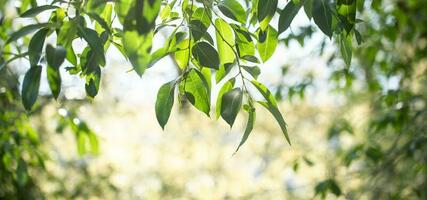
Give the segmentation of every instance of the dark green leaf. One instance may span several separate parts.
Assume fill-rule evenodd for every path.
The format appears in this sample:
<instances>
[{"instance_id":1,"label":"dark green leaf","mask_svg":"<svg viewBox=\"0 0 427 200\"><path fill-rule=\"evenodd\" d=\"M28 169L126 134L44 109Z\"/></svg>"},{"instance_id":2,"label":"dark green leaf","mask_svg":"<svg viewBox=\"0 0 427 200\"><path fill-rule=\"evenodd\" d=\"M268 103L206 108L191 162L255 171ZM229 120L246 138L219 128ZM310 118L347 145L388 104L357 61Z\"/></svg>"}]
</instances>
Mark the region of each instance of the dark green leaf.
<instances>
[{"instance_id":1,"label":"dark green leaf","mask_svg":"<svg viewBox=\"0 0 427 200\"><path fill-rule=\"evenodd\" d=\"M280 15L278 27L279 33L277 34L280 34L287 30L289 27L294 18L295 17L302 6L304 2L304 0L302 0L296 5L295 6L294 1L290 0L292 1L289 1L285 8L280 12Z\"/></svg>"},{"instance_id":2,"label":"dark green leaf","mask_svg":"<svg viewBox=\"0 0 427 200\"><path fill-rule=\"evenodd\" d=\"M256 66L251 67L247 66L242 66L244 70L248 72L250 74L256 79L257 79L260 74L260 68Z\"/></svg>"},{"instance_id":3,"label":"dark green leaf","mask_svg":"<svg viewBox=\"0 0 427 200\"><path fill-rule=\"evenodd\" d=\"M165 125L166 125L169 118L174 101L175 81L171 81L161 86L158 92L155 107L155 109L157 120L161 127L162 127L163 130Z\"/></svg>"},{"instance_id":4,"label":"dark green leaf","mask_svg":"<svg viewBox=\"0 0 427 200\"><path fill-rule=\"evenodd\" d=\"M312 13L314 21L324 34L331 38L332 35L332 12L330 9L329 5L328 0L314 0L313 3L313 9Z\"/></svg>"},{"instance_id":5,"label":"dark green leaf","mask_svg":"<svg viewBox=\"0 0 427 200\"><path fill-rule=\"evenodd\" d=\"M197 42L192 48L192 54L194 58L198 61L201 66L216 69L218 69L219 65L219 56L217 52L209 43L205 42Z\"/></svg>"},{"instance_id":6,"label":"dark green leaf","mask_svg":"<svg viewBox=\"0 0 427 200\"><path fill-rule=\"evenodd\" d=\"M356 0L338 0L336 5L337 7L338 16L341 21L343 24L347 32L349 33L354 26L356 18Z\"/></svg>"},{"instance_id":7,"label":"dark green leaf","mask_svg":"<svg viewBox=\"0 0 427 200\"><path fill-rule=\"evenodd\" d=\"M53 27L54 27L54 24L50 23L41 23L39 24L33 24L22 27L21 29L11 34L11 35L7 41L6 40L6 44L11 43L9 42L15 41L22 37L35 31L42 28Z\"/></svg>"},{"instance_id":8,"label":"dark green leaf","mask_svg":"<svg viewBox=\"0 0 427 200\"><path fill-rule=\"evenodd\" d=\"M38 96L40 83L41 73L42 67L40 66L32 66L25 74L22 86L22 101L25 109L29 111L32 107L33 105L36 101Z\"/></svg>"},{"instance_id":9,"label":"dark green leaf","mask_svg":"<svg viewBox=\"0 0 427 200\"><path fill-rule=\"evenodd\" d=\"M238 113L240 110L242 104L243 94L242 90L239 88L234 88L226 93L222 96L221 115L222 118L232 127L236 118Z\"/></svg>"},{"instance_id":10,"label":"dark green leaf","mask_svg":"<svg viewBox=\"0 0 427 200\"><path fill-rule=\"evenodd\" d=\"M352 53L352 39L351 35L347 37L345 33L341 33L338 38L339 40L340 51L343 58L345 62L345 63L348 67L351 65Z\"/></svg>"},{"instance_id":11,"label":"dark green leaf","mask_svg":"<svg viewBox=\"0 0 427 200\"><path fill-rule=\"evenodd\" d=\"M99 37L96 31L93 30L85 27L81 27L78 29L81 37L83 37L86 42L87 42L91 49L95 54L95 56L100 65L105 65L105 61L104 48L103 43Z\"/></svg>"},{"instance_id":12,"label":"dark green leaf","mask_svg":"<svg viewBox=\"0 0 427 200\"><path fill-rule=\"evenodd\" d=\"M46 37L48 32L49 32L49 29L42 29L35 33L34 35L31 39L28 47L28 51L30 63L30 66L34 66L37 65L40 59L44 43Z\"/></svg>"},{"instance_id":13,"label":"dark green leaf","mask_svg":"<svg viewBox=\"0 0 427 200\"><path fill-rule=\"evenodd\" d=\"M60 8L58 6L48 5L41 5L43 6L34 7L26 11L19 16L24 18L27 17L33 17L44 11L54 9Z\"/></svg>"},{"instance_id":14,"label":"dark green leaf","mask_svg":"<svg viewBox=\"0 0 427 200\"><path fill-rule=\"evenodd\" d=\"M67 52L65 48L61 46L57 46L56 48L49 44L46 47L46 58L48 65L54 68L58 69L65 59Z\"/></svg>"},{"instance_id":15,"label":"dark green leaf","mask_svg":"<svg viewBox=\"0 0 427 200\"><path fill-rule=\"evenodd\" d=\"M67 48L71 46L72 42L76 37L77 29L77 25L74 19L70 21L65 21L59 30L59 33L57 37L57 43Z\"/></svg>"},{"instance_id":16,"label":"dark green leaf","mask_svg":"<svg viewBox=\"0 0 427 200\"><path fill-rule=\"evenodd\" d=\"M259 0L257 8L258 8L258 15L257 15L261 30L265 30L268 26L268 25L275 13L277 8L278 2L278 0Z\"/></svg>"},{"instance_id":17,"label":"dark green leaf","mask_svg":"<svg viewBox=\"0 0 427 200\"><path fill-rule=\"evenodd\" d=\"M221 114L222 98L225 93L231 90L234 86L235 81L236 80L232 79L228 81L224 83L224 84L220 90L217 97L216 106L216 118L219 118Z\"/></svg>"}]
</instances>

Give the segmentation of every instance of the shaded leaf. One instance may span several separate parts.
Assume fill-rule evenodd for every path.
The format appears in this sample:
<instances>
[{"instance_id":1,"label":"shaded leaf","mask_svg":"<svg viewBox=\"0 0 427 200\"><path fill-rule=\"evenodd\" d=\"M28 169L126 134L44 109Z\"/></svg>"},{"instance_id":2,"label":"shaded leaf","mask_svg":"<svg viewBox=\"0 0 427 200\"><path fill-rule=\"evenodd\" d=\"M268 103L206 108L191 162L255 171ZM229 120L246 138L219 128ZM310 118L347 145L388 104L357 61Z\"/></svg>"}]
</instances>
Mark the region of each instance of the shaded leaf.
<instances>
[{"instance_id":1,"label":"shaded leaf","mask_svg":"<svg viewBox=\"0 0 427 200\"><path fill-rule=\"evenodd\" d=\"M242 90L239 88L235 88L225 93L222 97L221 113L221 117L232 127L236 118L238 113L240 110L242 104L243 94Z\"/></svg>"},{"instance_id":2,"label":"shaded leaf","mask_svg":"<svg viewBox=\"0 0 427 200\"><path fill-rule=\"evenodd\" d=\"M30 66L34 66L37 65L40 60L45 39L49 31L49 29L42 29L35 33L34 35L31 39L29 44L28 47L28 52L30 64Z\"/></svg>"},{"instance_id":3,"label":"shaded leaf","mask_svg":"<svg viewBox=\"0 0 427 200\"><path fill-rule=\"evenodd\" d=\"M22 86L22 101L25 109L29 111L32 107L33 105L36 101L38 96L40 83L41 73L42 67L40 66L32 66L25 74Z\"/></svg>"},{"instance_id":4,"label":"shaded leaf","mask_svg":"<svg viewBox=\"0 0 427 200\"><path fill-rule=\"evenodd\" d=\"M162 128L163 130L165 125L166 125L169 118L174 101L175 81L171 81L161 86L157 94L157 97L155 107L156 117L158 122Z\"/></svg>"},{"instance_id":5,"label":"shaded leaf","mask_svg":"<svg viewBox=\"0 0 427 200\"><path fill-rule=\"evenodd\" d=\"M197 42L192 48L192 54L194 58L198 61L201 66L216 69L218 69L219 65L219 56L216 50L209 43L205 42Z\"/></svg>"}]
</instances>

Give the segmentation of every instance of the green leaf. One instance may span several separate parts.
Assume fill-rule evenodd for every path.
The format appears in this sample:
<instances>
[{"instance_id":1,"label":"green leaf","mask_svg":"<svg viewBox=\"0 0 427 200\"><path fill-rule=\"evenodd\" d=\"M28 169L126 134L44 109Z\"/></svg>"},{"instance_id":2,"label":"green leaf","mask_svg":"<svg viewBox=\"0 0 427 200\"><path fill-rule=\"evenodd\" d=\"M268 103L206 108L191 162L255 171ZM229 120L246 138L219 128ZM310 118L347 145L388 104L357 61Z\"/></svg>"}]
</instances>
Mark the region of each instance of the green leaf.
<instances>
[{"instance_id":1,"label":"green leaf","mask_svg":"<svg viewBox=\"0 0 427 200\"><path fill-rule=\"evenodd\" d=\"M289 1L285 8L280 12L279 22L278 26L279 34L280 34L287 30L289 27L294 18L295 17L302 6L304 2L300 2L297 4L293 3L295 2L291 0L292 1ZM305 0L301 0L303 1Z\"/></svg>"},{"instance_id":2,"label":"green leaf","mask_svg":"<svg viewBox=\"0 0 427 200\"><path fill-rule=\"evenodd\" d=\"M200 72L195 69L191 69L188 73L183 81L181 81L180 85L180 89L181 93L184 93L186 97L192 105L193 105L199 110L203 112L208 116L209 116L210 108L210 93L209 91L207 82L204 77Z\"/></svg>"},{"instance_id":3,"label":"green leaf","mask_svg":"<svg viewBox=\"0 0 427 200\"><path fill-rule=\"evenodd\" d=\"M240 27L236 25L232 25L236 38L236 42L235 42L237 46L237 51L240 58L244 58L246 56L254 56L255 50L255 48L251 35L248 30L244 27Z\"/></svg>"},{"instance_id":4,"label":"green leaf","mask_svg":"<svg viewBox=\"0 0 427 200\"><path fill-rule=\"evenodd\" d=\"M189 54L190 56L189 49L189 39L185 39L177 45L178 50L175 52L175 56L174 56L177 63L180 68L180 69L184 69L187 67L189 60Z\"/></svg>"},{"instance_id":5,"label":"green leaf","mask_svg":"<svg viewBox=\"0 0 427 200\"><path fill-rule=\"evenodd\" d=\"M236 153L244 143L245 143L253 129L255 120L256 119L256 115L255 108L252 107L254 106L245 105L244 108L247 113L248 111L248 119L244 134L235 152Z\"/></svg>"},{"instance_id":6,"label":"green leaf","mask_svg":"<svg viewBox=\"0 0 427 200\"><path fill-rule=\"evenodd\" d=\"M99 37L96 31L85 27L79 27L79 32L80 36L84 38L84 39L88 44L93 52L95 53L95 57L97 58L98 63L100 63L100 65L105 65L105 61L104 48L103 43Z\"/></svg>"},{"instance_id":7,"label":"green leaf","mask_svg":"<svg viewBox=\"0 0 427 200\"><path fill-rule=\"evenodd\" d=\"M61 46L58 45L56 48L49 44L46 47L46 58L48 65L53 67L54 68L58 69L65 59L67 52L65 48Z\"/></svg>"},{"instance_id":8,"label":"green leaf","mask_svg":"<svg viewBox=\"0 0 427 200\"><path fill-rule=\"evenodd\" d=\"M259 40L257 44L257 48L261 58L263 62L265 62L272 56L275 51L277 45L278 39L277 41L278 34L276 30L271 26L268 26L268 27L265 31L259 30L258 35L259 33Z\"/></svg>"},{"instance_id":9,"label":"green leaf","mask_svg":"<svg viewBox=\"0 0 427 200\"><path fill-rule=\"evenodd\" d=\"M256 79L257 79L260 74L260 68L256 66L251 67L247 66L242 66L244 70L248 72L252 76Z\"/></svg>"},{"instance_id":10,"label":"green leaf","mask_svg":"<svg viewBox=\"0 0 427 200\"><path fill-rule=\"evenodd\" d=\"M220 65L224 65L228 63L234 63L235 59L235 55L232 48L231 49L230 45L234 47L235 43L233 31L229 24L223 20L219 18L215 21L215 26L217 27L216 36L216 38L218 50L220 62Z\"/></svg>"},{"instance_id":11,"label":"green leaf","mask_svg":"<svg viewBox=\"0 0 427 200\"><path fill-rule=\"evenodd\" d=\"M44 11L54 9L60 8L58 6L48 5L41 5L43 6L34 7L26 11L19 16L24 18L27 17L33 17Z\"/></svg>"},{"instance_id":12,"label":"green leaf","mask_svg":"<svg viewBox=\"0 0 427 200\"><path fill-rule=\"evenodd\" d=\"M305 0L304 7L304 11L306 14L309 20L311 20L312 16L313 4L313 0Z\"/></svg>"},{"instance_id":13,"label":"green leaf","mask_svg":"<svg viewBox=\"0 0 427 200\"><path fill-rule=\"evenodd\" d=\"M339 41L340 51L345 63L348 67L351 65L352 53L352 39L351 35L347 37L345 33L341 33L338 38Z\"/></svg>"},{"instance_id":14,"label":"green leaf","mask_svg":"<svg viewBox=\"0 0 427 200\"><path fill-rule=\"evenodd\" d=\"M261 30L265 30L268 26L268 25L275 13L277 8L278 2L278 0L259 0L258 3L258 11L257 15L259 23L260 21L260 26Z\"/></svg>"},{"instance_id":15,"label":"green leaf","mask_svg":"<svg viewBox=\"0 0 427 200\"><path fill-rule=\"evenodd\" d=\"M99 66L92 66L93 69L91 71L86 77L86 81L85 86L86 93L89 97L93 98L98 94L101 76L101 71Z\"/></svg>"},{"instance_id":16,"label":"green leaf","mask_svg":"<svg viewBox=\"0 0 427 200\"><path fill-rule=\"evenodd\" d=\"M312 13L315 24L320 28L323 33L329 37L333 36L332 35L332 11L330 10L328 0L314 0L313 3L313 9Z\"/></svg>"},{"instance_id":17,"label":"green leaf","mask_svg":"<svg viewBox=\"0 0 427 200\"><path fill-rule=\"evenodd\" d=\"M56 68L50 65L48 65L47 70L47 77L50 89L51 89L52 94L56 100L58 98L61 88L61 77L60 73L59 68Z\"/></svg>"},{"instance_id":18,"label":"green leaf","mask_svg":"<svg viewBox=\"0 0 427 200\"><path fill-rule=\"evenodd\" d=\"M22 37L27 35L39 29L43 28L54 27L54 24L50 23L42 23L38 24L33 24L22 27L21 29L11 34L11 35L6 42L6 44L11 43L9 42L15 41Z\"/></svg>"},{"instance_id":19,"label":"green leaf","mask_svg":"<svg viewBox=\"0 0 427 200\"><path fill-rule=\"evenodd\" d=\"M341 21L343 24L347 32L349 33L354 26L356 18L356 0L338 0L336 5L337 7L338 16Z\"/></svg>"},{"instance_id":20,"label":"green leaf","mask_svg":"<svg viewBox=\"0 0 427 200\"><path fill-rule=\"evenodd\" d=\"M27 164L26 163L23 159L19 159L17 168L16 173L16 177L17 181L20 186L21 187L25 186L25 185L28 181L29 177L28 176Z\"/></svg>"},{"instance_id":21,"label":"green leaf","mask_svg":"<svg viewBox=\"0 0 427 200\"><path fill-rule=\"evenodd\" d=\"M124 49L133 67L137 74L141 76L144 72L146 68L148 68L150 61L150 50L151 52L153 34L151 33L144 35L140 35L135 31L126 31L123 36L122 41Z\"/></svg>"},{"instance_id":22,"label":"green leaf","mask_svg":"<svg viewBox=\"0 0 427 200\"><path fill-rule=\"evenodd\" d=\"M158 123L159 123L163 130L167 122L171 113L171 110L173 106L174 101L175 81L171 81L161 86L158 92L155 106L155 110Z\"/></svg>"},{"instance_id":23,"label":"green leaf","mask_svg":"<svg viewBox=\"0 0 427 200\"><path fill-rule=\"evenodd\" d=\"M239 22L245 25L247 17L244 9L238 1L234 0L222 0L218 5L219 10L227 17L234 20Z\"/></svg>"},{"instance_id":24,"label":"green leaf","mask_svg":"<svg viewBox=\"0 0 427 200\"><path fill-rule=\"evenodd\" d=\"M57 43L67 48L71 46L72 42L76 37L77 29L77 25L74 19L70 21L65 21L59 30L59 33L57 39Z\"/></svg>"},{"instance_id":25,"label":"green leaf","mask_svg":"<svg viewBox=\"0 0 427 200\"><path fill-rule=\"evenodd\" d=\"M260 104L268 110L274 117L278 123L288 143L291 144L286 126L287 126L284 120L282 115L279 110L275 99L272 93L263 85L255 80L252 80L251 82L266 100L266 102L258 101L259 105Z\"/></svg>"},{"instance_id":26,"label":"green leaf","mask_svg":"<svg viewBox=\"0 0 427 200\"><path fill-rule=\"evenodd\" d=\"M242 104L243 94L242 90L239 88L234 88L226 93L222 96L221 115L222 118L232 127L236 118L238 113L240 110Z\"/></svg>"},{"instance_id":27,"label":"green leaf","mask_svg":"<svg viewBox=\"0 0 427 200\"><path fill-rule=\"evenodd\" d=\"M29 58L30 62L30 66L34 66L37 65L40 60L45 39L49 31L49 29L42 29L35 33L34 35L31 39L28 48Z\"/></svg>"},{"instance_id":28,"label":"green leaf","mask_svg":"<svg viewBox=\"0 0 427 200\"><path fill-rule=\"evenodd\" d=\"M97 14L95 13L87 13L88 16L94 20L95 20L97 25L102 27L103 29L109 33L111 33L110 27L109 26L106 21ZM100 28L96 29L97 31L97 33L101 33L101 31L98 31L99 29ZM109 3L108 5L110 5Z\"/></svg>"},{"instance_id":29,"label":"green leaf","mask_svg":"<svg viewBox=\"0 0 427 200\"><path fill-rule=\"evenodd\" d=\"M216 116L217 120L221 115L222 99L222 98L225 93L231 90L234 86L235 81L234 78L233 78L224 83L224 84L220 90L217 97L216 106Z\"/></svg>"},{"instance_id":30,"label":"green leaf","mask_svg":"<svg viewBox=\"0 0 427 200\"><path fill-rule=\"evenodd\" d=\"M29 111L32 107L33 105L36 101L38 96L40 83L41 73L42 67L40 66L32 66L25 74L22 86L22 101L25 109Z\"/></svg>"},{"instance_id":31,"label":"green leaf","mask_svg":"<svg viewBox=\"0 0 427 200\"><path fill-rule=\"evenodd\" d=\"M206 67L216 69L218 69L219 65L219 56L216 50L209 43L205 42L197 42L192 48L192 54L193 56L198 62L202 67Z\"/></svg>"}]
</instances>

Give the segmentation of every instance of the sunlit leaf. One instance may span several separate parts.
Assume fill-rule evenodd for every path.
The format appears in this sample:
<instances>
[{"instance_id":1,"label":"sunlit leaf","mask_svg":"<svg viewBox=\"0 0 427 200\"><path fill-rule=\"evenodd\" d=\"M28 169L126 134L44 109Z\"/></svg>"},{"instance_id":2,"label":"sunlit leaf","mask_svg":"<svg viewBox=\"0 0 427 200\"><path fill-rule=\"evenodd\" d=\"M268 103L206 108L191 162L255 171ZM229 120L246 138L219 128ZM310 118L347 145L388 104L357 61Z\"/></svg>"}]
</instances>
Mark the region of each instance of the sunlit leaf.
<instances>
[{"instance_id":1,"label":"sunlit leaf","mask_svg":"<svg viewBox=\"0 0 427 200\"><path fill-rule=\"evenodd\" d=\"M248 105L244 105L244 109L247 113L248 111L248 119L244 133L242 138L235 152L236 153L244 143L245 143L253 129L255 120L256 119L256 115L255 108L252 108L254 107Z\"/></svg>"},{"instance_id":2,"label":"sunlit leaf","mask_svg":"<svg viewBox=\"0 0 427 200\"><path fill-rule=\"evenodd\" d=\"M271 26L267 26L269 27L264 31L260 31L258 32L259 36L257 46L258 51L263 62L265 62L272 56L275 51L278 42L277 38L278 34L276 30Z\"/></svg>"},{"instance_id":3,"label":"sunlit leaf","mask_svg":"<svg viewBox=\"0 0 427 200\"><path fill-rule=\"evenodd\" d=\"M222 0L218 5L219 10L227 17L234 20L239 22L243 24L245 24L247 19L245 10L244 9L237 0Z\"/></svg>"},{"instance_id":4,"label":"sunlit leaf","mask_svg":"<svg viewBox=\"0 0 427 200\"><path fill-rule=\"evenodd\" d=\"M204 77L200 72L195 69L191 69L186 76L186 77L180 84L180 92L185 94L186 97L192 105L193 105L199 110L206 114L208 116L209 116L210 108L210 93L209 91L207 82Z\"/></svg>"}]
</instances>

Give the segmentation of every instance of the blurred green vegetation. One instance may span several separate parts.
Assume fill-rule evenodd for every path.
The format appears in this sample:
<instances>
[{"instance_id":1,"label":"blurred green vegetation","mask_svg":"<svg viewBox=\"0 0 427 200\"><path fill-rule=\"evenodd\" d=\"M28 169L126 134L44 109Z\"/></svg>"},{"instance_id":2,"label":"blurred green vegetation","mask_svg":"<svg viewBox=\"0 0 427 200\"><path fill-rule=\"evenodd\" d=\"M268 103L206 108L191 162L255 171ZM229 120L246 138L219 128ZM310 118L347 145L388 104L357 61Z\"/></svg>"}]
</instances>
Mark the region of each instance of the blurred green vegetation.
<instances>
[{"instance_id":1,"label":"blurred green vegetation","mask_svg":"<svg viewBox=\"0 0 427 200\"><path fill-rule=\"evenodd\" d=\"M308 74L292 85L282 81L272 87L285 108L293 146L284 149L285 140L272 133L277 131L266 113L257 113L259 122L248 142L234 157L230 157L237 144L222 145L218 135L219 128L206 122L213 131L197 133L200 115L184 115L189 122L175 121L173 127L179 130L169 134L182 134L181 136L161 135L168 142L175 140L183 144L162 148L188 148L187 151L199 151L217 157L199 158L207 156L178 149L173 155L182 154L185 163L180 164L190 172L186 173L174 168L167 157L150 171L139 172L150 177L143 182L149 186L152 177L161 185L156 194L144 193L142 197L162 199L188 198L203 199L231 198L250 199L301 199L314 198L371 199L427 199L427 59L427 0L374 0L370 1L358 1L358 17L360 22L356 25L363 41L353 49L353 62L348 66L338 57L339 47L332 54L323 49L329 39L325 40L319 47L319 54L328 57L328 68L331 72L328 81L333 87L330 95L343 100L337 106L311 105L308 90L318 90L314 84L317 75ZM90 119L87 123L78 116L80 106L86 106L87 102L67 100L63 105L54 104L51 96L44 96L31 113L26 112L20 103L19 86L19 72L15 72L7 65L0 68L0 199L84 199L97 198L101 199L140 198L131 183L120 186L113 182L115 171L104 164L91 166L106 150L102 148L98 151L98 145L102 146L91 126ZM251 185L245 181L256 181L257 177L248 180L238 177L238 171L246 169L222 166L226 159L240 159L262 163L256 171L263 177L260 184ZM210 187L200 192L187 192L198 183L185 182L199 173L206 173L216 177L212 184L222 184L214 190ZM5 17L4 5L9 1L1 1L0 24L0 51L7 52L3 47L15 19ZM316 32L310 25L292 33L280 43L287 46L290 41L297 41L302 45L307 44ZM292 173L305 178L302 185L282 180L284 167L292 169ZM63 139L73 139L66 145L75 144L67 156L51 151ZM179 133L181 123L193 123L184 130L191 130L192 134ZM283 68L282 75L285 80L293 75L288 66ZM231 179L234 183L249 187L245 189L224 183ZM0 64L6 61L9 55L1 53ZM308 133L312 131L323 132L318 135ZM280 188L269 188L270 185L280 185ZM206 134L206 139L196 139ZM26 10L23 4L20 11ZM90 115L96 118L97 113Z\"/></svg>"}]
</instances>

